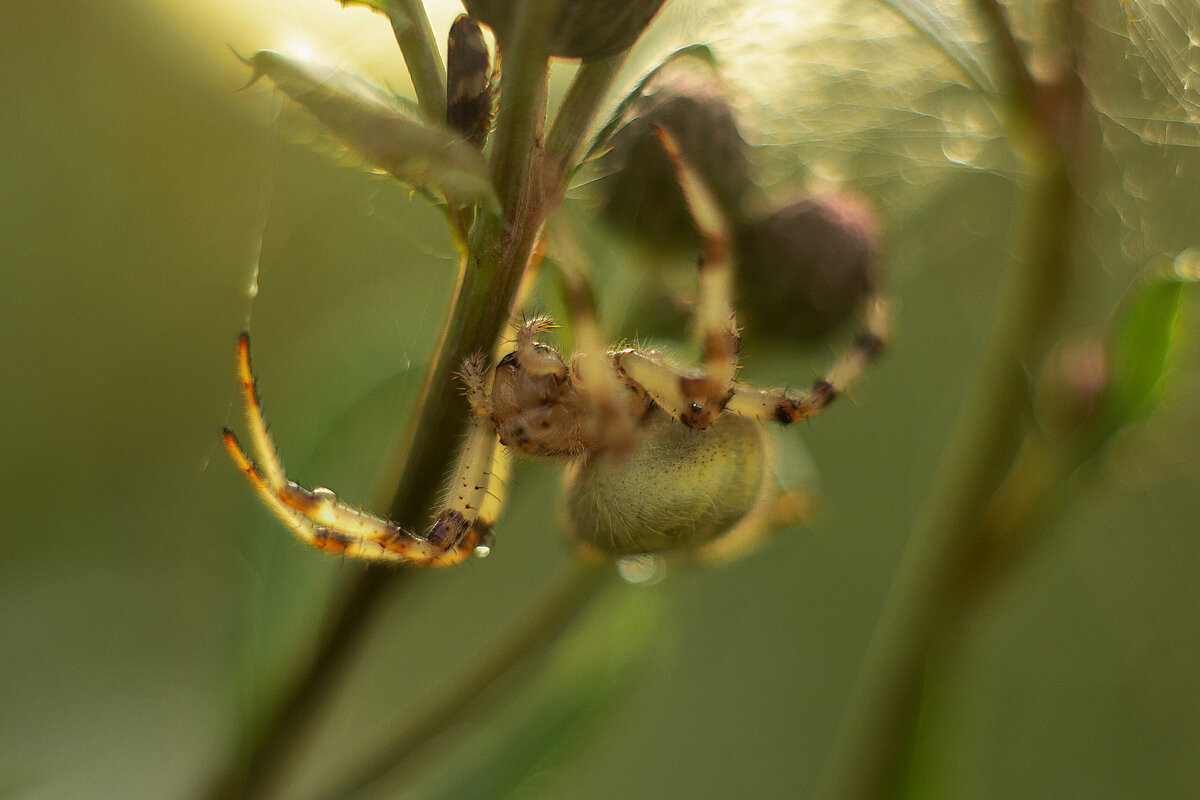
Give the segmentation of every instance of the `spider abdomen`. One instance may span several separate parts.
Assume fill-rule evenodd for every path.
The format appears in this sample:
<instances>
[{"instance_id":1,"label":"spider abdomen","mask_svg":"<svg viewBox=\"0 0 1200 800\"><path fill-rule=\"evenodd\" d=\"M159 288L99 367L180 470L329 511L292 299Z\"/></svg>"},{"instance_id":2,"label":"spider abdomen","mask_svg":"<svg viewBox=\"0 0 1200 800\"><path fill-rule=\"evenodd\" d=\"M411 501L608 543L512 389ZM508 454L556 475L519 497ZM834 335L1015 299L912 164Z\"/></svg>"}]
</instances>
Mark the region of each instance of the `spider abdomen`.
<instances>
[{"instance_id":1,"label":"spider abdomen","mask_svg":"<svg viewBox=\"0 0 1200 800\"><path fill-rule=\"evenodd\" d=\"M698 547L712 541L734 527L757 502L764 487L765 459L762 435L758 422L735 414L722 415L706 430L694 430L655 410L642 428L637 450L620 459L600 453L575 464L567 475L567 513L573 534L584 545L607 554L624 555L661 552Z\"/></svg>"}]
</instances>

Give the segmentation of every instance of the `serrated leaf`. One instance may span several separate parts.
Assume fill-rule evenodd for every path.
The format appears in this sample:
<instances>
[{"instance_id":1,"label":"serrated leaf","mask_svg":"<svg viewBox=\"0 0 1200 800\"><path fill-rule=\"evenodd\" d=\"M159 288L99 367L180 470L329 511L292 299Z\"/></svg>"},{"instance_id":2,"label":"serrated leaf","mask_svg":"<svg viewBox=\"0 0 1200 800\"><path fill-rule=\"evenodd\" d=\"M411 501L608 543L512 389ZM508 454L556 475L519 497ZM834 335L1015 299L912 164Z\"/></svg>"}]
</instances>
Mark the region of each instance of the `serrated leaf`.
<instances>
[{"instance_id":1,"label":"serrated leaf","mask_svg":"<svg viewBox=\"0 0 1200 800\"><path fill-rule=\"evenodd\" d=\"M263 50L246 61L255 70L251 83L263 76L270 78L285 94L305 107L341 141L369 162L400 180L439 195L452 205L465 206L476 204L493 213L499 213L499 201L491 183L489 166L481 154L449 129L417 118L386 92L347 72L294 59L276 52Z\"/></svg>"},{"instance_id":2,"label":"serrated leaf","mask_svg":"<svg viewBox=\"0 0 1200 800\"><path fill-rule=\"evenodd\" d=\"M1188 288L1200 281L1200 251L1187 251L1177 258L1171 268L1147 276L1128 295L1114 328L1112 359L1112 378L1101 419L1102 430L1106 434L1146 417L1153 411L1162 394L1173 352L1178 346L1181 332L1181 312Z\"/></svg>"}]
</instances>

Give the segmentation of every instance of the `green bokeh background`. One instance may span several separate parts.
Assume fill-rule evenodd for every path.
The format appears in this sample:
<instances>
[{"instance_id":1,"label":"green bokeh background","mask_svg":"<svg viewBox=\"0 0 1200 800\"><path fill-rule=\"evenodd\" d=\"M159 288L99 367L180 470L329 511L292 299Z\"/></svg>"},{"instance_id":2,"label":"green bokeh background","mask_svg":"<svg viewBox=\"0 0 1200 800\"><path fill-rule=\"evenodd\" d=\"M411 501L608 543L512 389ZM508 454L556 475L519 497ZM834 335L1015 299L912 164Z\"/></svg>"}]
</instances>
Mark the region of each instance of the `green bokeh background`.
<instances>
[{"instance_id":1,"label":"green bokeh background","mask_svg":"<svg viewBox=\"0 0 1200 800\"><path fill-rule=\"evenodd\" d=\"M456 261L437 212L403 188L344 165L266 87L235 93L247 74L225 47L268 47L230 11L216 22L197 4L72 2L0 4L0 492L0 798L183 798L199 786L315 635L332 587L361 567L300 548L259 504L218 446L221 425L239 421L231 355L237 331L250 328L267 411L294 478L365 499L417 389L447 306ZM824 511L812 527L788 531L751 557L711 570L673 569L657 587L618 589L628 602L667 608L641 669L561 763L537 774L525 797L806 797L818 779L898 559L971 377L1008 255L1017 183L1010 158L985 134L964 166L948 139L924 138L920 118L934 108L942 128L980 113L967 92L949 89L899 106L903 88L929 89L916 79L886 89L895 104L870 130L839 83L823 118L814 114L816 69L768 87L776 117L747 101L769 181L783 182L835 162L840 176L877 199L889 221L888 287L899 303L896 347L849 401L799 432L819 469ZM923 718L914 796L954 798L1188 798L1200 794L1200 423L1195 350L1185 344L1165 406L1153 422L1123 435L1049 542L970 619L960 647L934 676ZM557 468L539 463L520 467L492 558L428 576L391 598L278 796L302 798L337 775L367 741L396 728L427 694L521 615L573 557L556 528ZM1069 317L1083 330L1099 328L1139 269L1200 242L1200 156L1194 122L1132 129L1109 115L1094 133L1105 149L1089 169L1095 180ZM531 688L454 734L450 768L431 766L423 790L437 791L487 761L531 712L554 675L537 674ZM1157 113L1162 100L1120 53L1128 43L1113 20L1096 41L1097 79L1112 106ZM632 80L666 47L732 24L754 6L693 3L670 9L628 70ZM747 342L748 375L803 384L829 351L799 353ZM807 63L842 44L773 44L778 64ZM912 35L894 35L914 64L939 60ZM300 1L282 14L303 26ZM867 65L889 56L862 45ZM257 261L259 295L248 295Z\"/></svg>"}]
</instances>

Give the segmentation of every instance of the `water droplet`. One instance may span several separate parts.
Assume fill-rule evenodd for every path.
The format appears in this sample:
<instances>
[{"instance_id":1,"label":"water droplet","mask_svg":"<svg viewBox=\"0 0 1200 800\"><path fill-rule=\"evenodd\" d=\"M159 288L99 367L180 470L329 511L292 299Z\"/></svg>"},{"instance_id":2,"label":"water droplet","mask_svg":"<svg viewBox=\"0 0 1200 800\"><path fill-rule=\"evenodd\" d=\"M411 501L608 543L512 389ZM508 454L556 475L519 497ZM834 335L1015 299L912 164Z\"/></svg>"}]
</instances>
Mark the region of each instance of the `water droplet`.
<instances>
[{"instance_id":1,"label":"water droplet","mask_svg":"<svg viewBox=\"0 0 1200 800\"><path fill-rule=\"evenodd\" d=\"M1173 266L1174 272L1178 277L1184 280L1195 281L1200 280L1200 249L1188 249L1179 254L1176 258Z\"/></svg>"},{"instance_id":2,"label":"water droplet","mask_svg":"<svg viewBox=\"0 0 1200 800\"><path fill-rule=\"evenodd\" d=\"M650 586L658 583L666 577L666 561L662 556L655 554L640 554L642 555L625 556L617 559L617 569L622 579L630 583L646 586Z\"/></svg>"}]
</instances>

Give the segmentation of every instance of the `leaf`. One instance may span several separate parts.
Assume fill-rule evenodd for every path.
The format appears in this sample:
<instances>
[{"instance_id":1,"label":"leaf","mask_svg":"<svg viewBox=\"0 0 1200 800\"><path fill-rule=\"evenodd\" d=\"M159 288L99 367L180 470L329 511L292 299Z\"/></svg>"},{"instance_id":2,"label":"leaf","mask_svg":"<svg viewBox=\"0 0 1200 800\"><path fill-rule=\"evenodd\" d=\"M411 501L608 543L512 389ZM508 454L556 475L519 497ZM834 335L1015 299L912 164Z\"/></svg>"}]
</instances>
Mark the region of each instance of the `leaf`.
<instances>
[{"instance_id":1,"label":"leaf","mask_svg":"<svg viewBox=\"0 0 1200 800\"><path fill-rule=\"evenodd\" d=\"M247 62L254 70L251 85L262 76L268 77L288 96L305 107L339 139L369 162L402 181L436 193L455 206L479 205L489 212L499 213L499 201L491 183L489 166L480 153L447 128L420 120L386 92L347 72L294 59L273 51L256 52Z\"/></svg>"},{"instance_id":2,"label":"leaf","mask_svg":"<svg viewBox=\"0 0 1200 800\"><path fill-rule=\"evenodd\" d=\"M1135 286L1126 299L1113 331L1112 376L1100 420L1101 435L1109 435L1120 428L1149 416L1162 396L1172 357L1181 337L1182 310L1187 287L1200 281L1200 251L1190 250L1179 255L1170 268L1149 275Z\"/></svg>"},{"instance_id":3,"label":"leaf","mask_svg":"<svg viewBox=\"0 0 1200 800\"><path fill-rule=\"evenodd\" d=\"M407 4L390 0L338 0L343 7L352 6L363 6L386 15L396 31L405 30L418 23L412 12L412 8Z\"/></svg>"}]
</instances>

